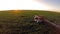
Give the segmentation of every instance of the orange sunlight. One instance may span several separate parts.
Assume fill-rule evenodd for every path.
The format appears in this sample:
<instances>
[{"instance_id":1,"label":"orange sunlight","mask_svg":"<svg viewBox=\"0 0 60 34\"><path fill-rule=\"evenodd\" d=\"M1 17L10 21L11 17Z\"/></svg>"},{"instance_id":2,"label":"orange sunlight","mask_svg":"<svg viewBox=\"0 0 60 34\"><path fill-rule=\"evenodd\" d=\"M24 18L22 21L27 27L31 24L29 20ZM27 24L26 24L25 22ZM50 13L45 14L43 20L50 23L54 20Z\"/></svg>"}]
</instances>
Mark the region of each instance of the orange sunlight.
<instances>
[{"instance_id":1,"label":"orange sunlight","mask_svg":"<svg viewBox=\"0 0 60 34\"><path fill-rule=\"evenodd\" d=\"M18 13L20 11L16 10L13 10L13 12Z\"/></svg>"},{"instance_id":2,"label":"orange sunlight","mask_svg":"<svg viewBox=\"0 0 60 34\"><path fill-rule=\"evenodd\" d=\"M21 10L13 10L11 11L14 15L19 16L17 15L21 13Z\"/></svg>"}]
</instances>

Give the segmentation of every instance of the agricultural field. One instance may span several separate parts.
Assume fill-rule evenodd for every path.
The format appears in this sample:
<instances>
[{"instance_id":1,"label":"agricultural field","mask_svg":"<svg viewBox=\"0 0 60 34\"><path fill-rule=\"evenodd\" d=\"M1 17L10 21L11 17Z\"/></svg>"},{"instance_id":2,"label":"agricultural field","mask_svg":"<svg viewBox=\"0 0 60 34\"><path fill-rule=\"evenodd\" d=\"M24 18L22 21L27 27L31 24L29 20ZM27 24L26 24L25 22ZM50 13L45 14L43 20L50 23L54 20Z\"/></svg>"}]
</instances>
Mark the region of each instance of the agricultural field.
<instances>
[{"instance_id":1,"label":"agricultural field","mask_svg":"<svg viewBox=\"0 0 60 34\"><path fill-rule=\"evenodd\" d=\"M55 34L56 33L55 29L53 29L50 25L49 27L46 23L44 24L40 24L40 25L37 23L33 21L34 14L35 15L39 15L43 16L47 19L53 22L54 23L59 24L60 26L60 13L52 12L46 11L32 10L16 10L18 11L14 10L10 10L8 11L0 11L0 34Z\"/></svg>"}]
</instances>

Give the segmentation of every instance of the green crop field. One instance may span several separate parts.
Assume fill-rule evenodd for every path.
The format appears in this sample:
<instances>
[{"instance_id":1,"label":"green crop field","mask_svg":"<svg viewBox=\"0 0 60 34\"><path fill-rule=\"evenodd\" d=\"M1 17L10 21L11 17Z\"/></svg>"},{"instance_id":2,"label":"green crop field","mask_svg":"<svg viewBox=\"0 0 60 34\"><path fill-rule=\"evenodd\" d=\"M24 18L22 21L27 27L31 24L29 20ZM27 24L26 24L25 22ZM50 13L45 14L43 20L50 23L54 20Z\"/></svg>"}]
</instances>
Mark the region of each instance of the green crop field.
<instances>
[{"instance_id":1,"label":"green crop field","mask_svg":"<svg viewBox=\"0 0 60 34\"><path fill-rule=\"evenodd\" d=\"M39 24L41 25L37 24L39 23L33 22L33 20L34 15L39 15L43 16L47 19L53 22L53 23L60 24L60 13L53 12L45 11L31 10L18 10L17 12L13 10L9 10L11 11L0 11L0 34L55 34L56 33L55 29L53 29L50 25L49 27L46 23L44 24Z\"/></svg>"}]
</instances>

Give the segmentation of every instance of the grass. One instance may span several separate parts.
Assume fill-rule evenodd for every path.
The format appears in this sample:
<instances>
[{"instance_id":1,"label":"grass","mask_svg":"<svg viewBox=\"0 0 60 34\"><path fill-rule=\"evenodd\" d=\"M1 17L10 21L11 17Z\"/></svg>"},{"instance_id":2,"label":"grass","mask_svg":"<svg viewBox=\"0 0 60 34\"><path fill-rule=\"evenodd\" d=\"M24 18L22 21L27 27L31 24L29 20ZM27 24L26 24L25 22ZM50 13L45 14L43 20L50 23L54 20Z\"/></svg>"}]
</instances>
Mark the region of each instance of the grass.
<instances>
[{"instance_id":1,"label":"grass","mask_svg":"<svg viewBox=\"0 0 60 34\"><path fill-rule=\"evenodd\" d=\"M52 12L45 11L31 10L23 10L19 11L16 13L17 12L12 12L14 10L8 11L10 12L6 11L0 12L0 34L55 34L56 31L50 26L49 26L46 24L39 24L41 25L37 24L39 23L33 22L33 19L34 15L41 15L50 20L53 22L56 22L56 24L60 24L60 13Z\"/></svg>"}]
</instances>

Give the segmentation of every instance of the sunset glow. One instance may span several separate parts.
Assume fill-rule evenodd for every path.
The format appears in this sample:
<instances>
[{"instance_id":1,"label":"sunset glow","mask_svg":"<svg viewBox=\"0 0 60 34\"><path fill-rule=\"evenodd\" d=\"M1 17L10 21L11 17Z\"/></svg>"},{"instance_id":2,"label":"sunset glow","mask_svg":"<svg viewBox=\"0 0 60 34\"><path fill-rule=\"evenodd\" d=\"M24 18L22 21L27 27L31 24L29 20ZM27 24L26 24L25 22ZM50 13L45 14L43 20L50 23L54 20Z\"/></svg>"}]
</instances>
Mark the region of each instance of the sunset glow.
<instances>
[{"instance_id":1,"label":"sunset glow","mask_svg":"<svg viewBox=\"0 0 60 34\"><path fill-rule=\"evenodd\" d=\"M1 6L0 4L0 10L16 10L16 9L21 10L49 10L50 8L50 7L42 3L37 2L33 0L19 0L21 1L17 0L9 0L11 1L7 0L3 0L5 1L0 1ZM15 12L17 11L13 11ZM4 3L3 4L3 2L4 2Z\"/></svg>"},{"instance_id":2,"label":"sunset glow","mask_svg":"<svg viewBox=\"0 0 60 34\"><path fill-rule=\"evenodd\" d=\"M17 10L15 10L11 12L16 12L16 13L20 11Z\"/></svg>"},{"instance_id":3,"label":"sunset glow","mask_svg":"<svg viewBox=\"0 0 60 34\"><path fill-rule=\"evenodd\" d=\"M42 0L37 1L39 0L35 1L37 0L0 0L0 11L5 10L53 10L51 11L57 10L55 8L49 5L44 3L45 2L41 2ZM58 8L57 12L59 10ZM15 11L13 12L18 12L16 11Z\"/></svg>"}]
</instances>

